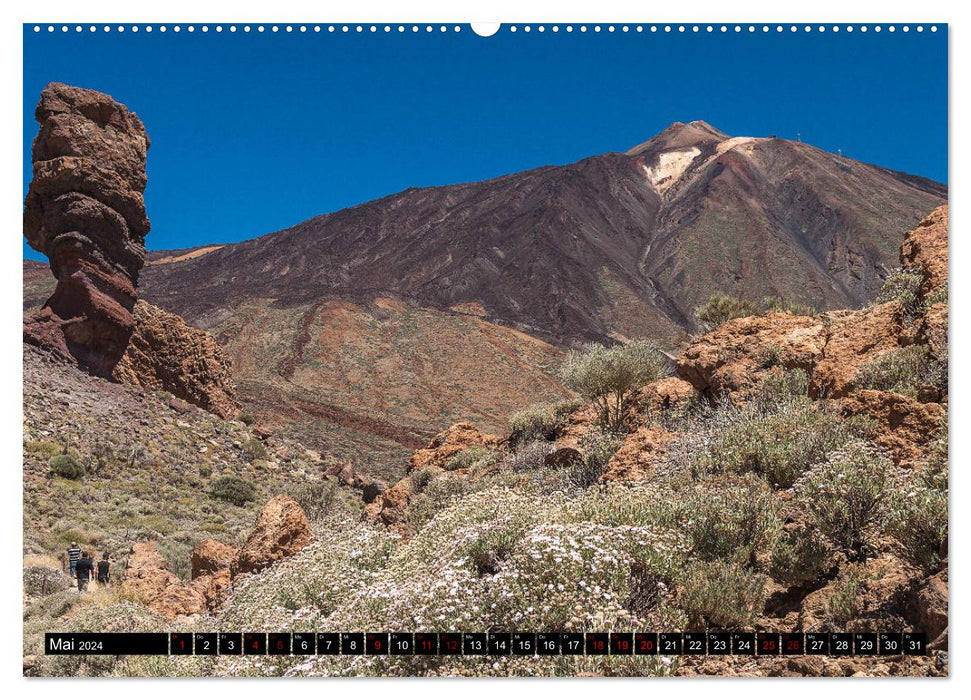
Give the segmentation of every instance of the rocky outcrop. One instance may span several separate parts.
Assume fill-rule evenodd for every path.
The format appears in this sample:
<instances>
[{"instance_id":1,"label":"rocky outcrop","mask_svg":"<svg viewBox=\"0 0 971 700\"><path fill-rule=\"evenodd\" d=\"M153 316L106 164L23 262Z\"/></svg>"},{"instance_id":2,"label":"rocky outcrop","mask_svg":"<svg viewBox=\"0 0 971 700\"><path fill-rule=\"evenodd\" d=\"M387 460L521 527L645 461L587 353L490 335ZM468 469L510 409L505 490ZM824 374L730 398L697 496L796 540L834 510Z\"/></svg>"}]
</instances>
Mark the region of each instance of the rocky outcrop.
<instances>
[{"instance_id":1,"label":"rocky outcrop","mask_svg":"<svg viewBox=\"0 0 971 700\"><path fill-rule=\"evenodd\" d=\"M134 327L135 286L145 257L144 239L150 228L142 196L146 185L146 156L150 143L144 127L136 115L106 94L53 82L44 89L34 115L41 127L32 148L33 174L23 213L24 234L30 246L47 256L58 285L44 307L24 320L24 340L53 351L98 376L108 377L124 353Z\"/></svg>"},{"instance_id":2,"label":"rocky outcrop","mask_svg":"<svg viewBox=\"0 0 971 700\"><path fill-rule=\"evenodd\" d=\"M691 383L676 376L670 376L650 383L641 388L631 402L638 407L638 413L655 413L672 408L693 397L697 396L698 392Z\"/></svg>"},{"instance_id":3,"label":"rocky outcrop","mask_svg":"<svg viewBox=\"0 0 971 700\"><path fill-rule=\"evenodd\" d=\"M863 415L874 421L871 438L875 444L885 450L897 465L909 466L926 455L928 449L939 437L946 411L939 403L922 403L914 398L891 392L871 390L860 390L833 403L845 415Z\"/></svg>"},{"instance_id":4,"label":"rocky outcrop","mask_svg":"<svg viewBox=\"0 0 971 700\"><path fill-rule=\"evenodd\" d=\"M415 451L409 460L409 471L415 471L427 467L443 470L450 469L450 459L459 453L473 447L497 446L501 440L498 436L482 433L469 422L461 422L453 425L433 438L426 447Z\"/></svg>"},{"instance_id":5,"label":"rocky outcrop","mask_svg":"<svg viewBox=\"0 0 971 700\"><path fill-rule=\"evenodd\" d=\"M899 302L894 301L850 312L835 312L825 315L828 321L827 338L822 357L813 370L810 393L814 398L836 398L845 396L854 389L857 374L862 367L883 352L908 344L910 339L904 323L904 310Z\"/></svg>"},{"instance_id":6,"label":"rocky outcrop","mask_svg":"<svg viewBox=\"0 0 971 700\"><path fill-rule=\"evenodd\" d=\"M207 539L199 542L194 546L190 556L191 578L194 580L204 575L230 569L238 553L238 547L213 539Z\"/></svg>"},{"instance_id":7,"label":"rocky outcrop","mask_svg":"<svg viewBox=\"0 0 971 700\"><path fill-rule=\"evenodd\" d=\"M788 369L800 368L810 372L823 354L827 336L825 322L819 318L775 312L764 315L733 319L695 340L683 351L677 362L677 374L707 396L729 393L742 399L761 379L767 370L776 367Z\"/></svg>"},{"instance_id":8,"label":"rocky outcrop","mask_svg":"<svg viewBox=\"0 0 971 700\"><path fill-rule=\"evenodd\" d=\"M652 465L664 457L668 444L677 436L659 426L654 425L642 427L627 436L615 454L610 458L600 479L601 482L632 483L648 480L653 470Z\"/></svg>"},{"instance_id":9,"label":"rocky outcrop","mask_svg":"<svg viewBox=\"0 0 971 700\"><path fill-rule=\"evenodd\" d=\"M158 552L154 542L139 542L132 545L122 587L123 594L141 601L150 608L170 619L183 615L189 615L201 613L207 610L207 598L195 588L179 579L171 570L168 564Z\"/></svg>"},{"instance_id":10,"label":"rocky outcrop","mask_svg":"<svg viewBox=\"0 0 971 700\"><path fill-rule=\"evenodd\" d=\"M281 494L268 501L259 514L252 533L238 553L232 565L233 576L262 570L277 561L295 554L312 542L314 537L305 513L300 506L292 497Z\"/></svg>"},{"instance_id":11,"label":"rocky outcrop","mask_svg":"<svg viewBox=\"0 0 971 700\"><path fill-rule=\"evenodd\" d=\"M114 370L113 377L118 381L133 386L140 386L153 390L163 390L226 419L234 419L240 409L231 372L231 360L208 332L188 326L181 317L140 300L134 306L135 325L126 351Z\"/></svg>"},{"instance_id":12,"label":"rocky outcrop","mask_svg":"<svg viewBox=\"0 0 971 700\"><path fill-rule=\"evenodd\" d=\"M921 287L922 296L926 296L936 289L947 284L948 272L948 206L943 204L922 220L916 228L907 233L900 250L900 264L906 268L919 270L925 275Z\"/></svg>"}]
</instances>

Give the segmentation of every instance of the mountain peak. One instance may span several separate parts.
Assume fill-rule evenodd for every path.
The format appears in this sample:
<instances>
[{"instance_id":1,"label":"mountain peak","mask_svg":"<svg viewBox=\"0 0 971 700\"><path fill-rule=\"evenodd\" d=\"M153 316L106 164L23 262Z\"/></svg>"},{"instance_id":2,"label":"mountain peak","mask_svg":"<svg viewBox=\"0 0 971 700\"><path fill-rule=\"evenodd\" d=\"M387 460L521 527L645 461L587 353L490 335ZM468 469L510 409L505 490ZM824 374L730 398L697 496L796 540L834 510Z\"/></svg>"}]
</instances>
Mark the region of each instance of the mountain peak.
<instances>
[{"instance_id":1,"label":"mountain peak","mask_svg":"<svg viewBox=\"0 0 971 700\"><path fill-rule=\"evenodd\" d=\"M686 123L675 121L657 135L627 151L626 155L632 156L641 154L648 150L661 151L679 148L688 148L700 145L704 143L718 143L731 137L703 120L697 120Z\"/></svg>"}]
</instances>

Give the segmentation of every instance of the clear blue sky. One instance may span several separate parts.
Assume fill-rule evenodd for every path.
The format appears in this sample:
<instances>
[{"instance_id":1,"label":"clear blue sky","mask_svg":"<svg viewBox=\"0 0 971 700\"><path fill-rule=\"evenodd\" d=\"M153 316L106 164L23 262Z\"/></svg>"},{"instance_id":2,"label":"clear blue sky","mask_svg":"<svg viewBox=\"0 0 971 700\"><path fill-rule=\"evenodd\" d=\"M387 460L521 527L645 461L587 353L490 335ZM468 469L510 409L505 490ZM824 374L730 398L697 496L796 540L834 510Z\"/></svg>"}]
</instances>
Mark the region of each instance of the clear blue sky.
<instances>
[{"instance_id":1,"label":"clear blue sky","mask_svg":"<svg viewBox=\"0 0 971 700\"><path fill-rule=\"evenodd\" d=\"M146 199L152 227L147 246L155 250L243 240L410 187L479 180L547 164L563 164L594 154L628 149L676 121L703 119L731 135L795 137L853 158L947 182L947 31L859 33L679 33L507 32L481 39L464 26L460 33L312 33L186 33L74 33L35 34L29 24L24 28L24 194L31 176L30 144L38 128L32 114L43 85L57 81L105 91L141 115L151 138ZM24 243L25 255L43 260Z\"/></svg>"}]
</instances>

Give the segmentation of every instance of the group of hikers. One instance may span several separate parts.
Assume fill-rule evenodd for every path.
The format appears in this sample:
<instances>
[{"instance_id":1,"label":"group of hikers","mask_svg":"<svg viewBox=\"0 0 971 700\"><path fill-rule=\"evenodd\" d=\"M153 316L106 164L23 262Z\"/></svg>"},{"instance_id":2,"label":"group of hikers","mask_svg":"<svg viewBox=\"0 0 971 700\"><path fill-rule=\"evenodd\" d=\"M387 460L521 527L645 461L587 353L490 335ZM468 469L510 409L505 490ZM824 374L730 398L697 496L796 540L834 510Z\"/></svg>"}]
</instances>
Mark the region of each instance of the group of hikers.
<instances>
[{"instance_id":1,"label":"group of hikers","mask_svg":"<svg viewBox=\"0 0 971 700\"><path fill-rule=\"evenodd\" d=\"M108 585L110 581L110 567L109 554L105 551L101 560L94 564L87 551L82 550L76 542L72 542L67 551L71 578L76 581L79 592L86 590L89 582L97 570L97 580L100 585Z\"/></svg>"}]
</instances>

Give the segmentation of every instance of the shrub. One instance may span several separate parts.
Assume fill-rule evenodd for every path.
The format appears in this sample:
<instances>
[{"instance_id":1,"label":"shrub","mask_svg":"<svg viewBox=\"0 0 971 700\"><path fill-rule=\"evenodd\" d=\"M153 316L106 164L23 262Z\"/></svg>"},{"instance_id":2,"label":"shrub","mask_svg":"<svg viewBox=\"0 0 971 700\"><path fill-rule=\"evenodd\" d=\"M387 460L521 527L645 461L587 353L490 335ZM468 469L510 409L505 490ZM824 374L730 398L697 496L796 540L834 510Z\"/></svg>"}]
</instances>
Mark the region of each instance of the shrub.
<instances>
[{"instance_id":1,"label":"shrub","mask_svg":"<svg viewBox=\"0 0 971 700\"><path fill-rule=\"evenodd\" d=\"M242 506L249 502L254 501L256 497L256 487L248 481L234 475L225 475L217 478L210 484L209 495L214 498L231 503L238 506Z\"/></svg>"},{"instance_id":2,"label":"shrub","mask_svg":"<svg viewBox=\"0 0 971 700\"><path fill-rule=\"evenodd\" d=\"M198 469L198 474L203 478L209 478L212 474L212 468L206 465L201 465Z\"/></svg>"},{"instance_id":3,"label":"shrub","mask_svg":"<svg viewBox=\"0 0 971 700\"><path fill-rule=\"evenodd\" d=\"M848 443L840 450L829 455L826 461L810 470L796 484L797 501L822 533L835 544L854 556L861 555L867 542L868 531L882 519L889 493L891 463L864 441L855 440Z\"/></svg>"},{"instance_id":4,"label":"shrub","mask_svg":"<svg viewBox=\"0 0 971 700\"><path fill-rule=\"evenodd\" d=\"M855 618L859 613L858 596L862 584L867 577L862 567L850 565L842 574L833 587L833 591L827 603L827 611L829 615L835 622L843 624Z\"/></svg>"},{"instance_id":5,"label":"shrub","mask_svg":"<svg viewBox=\"0 0 971 700\"><path fill-rule=\"evenodd\" d=\"M302 482L288 488L286 492L295 499L304 511L310 521L316 522L333 513L335 507L338 503L339 490L337 485L330 481L324 480Z\"/></svg>"},{"instance_id":6,"label":"shrub","mask_svg":"<svg viewBox=\"0 0 971 700\"><path fill-rule=\"evenodd\" d=\"M569 465L566 469L566 476L568 484L576 488L585 489L597 483L604 472L606 465L617 451L622 443L622 438L615 434L598 430L594 430L581 437L579 442L582 455L581 459Z\"/></svg>"},{"instance_id":7,"label":"shrub","mask_svg":"<svg viewBox=\"0 0 971 700\"><path fill-rule=\"evenodd\" d=\"M692 544L692 552L704 560L724 559L743 565L754 566L756 555L769 547L776 537L780 524L773 505L772 495L769 489L753 480L741 485L699 495L689 500L686 508L689 518L685 530Z\"/></svg>"},{"instance_id":8,"label":"shrub","mask_svg":"<svg viewBox=\"0 0 971 700\"><path fill-rule=\"evenodd\" d=\"M546 457L553 451L550 443L543 440L535 440L524 445L515 452L507 456L504 461L504 465L514 473L536 473L546 468Z\"/></svg>"},{"instance_id":9,"label":"shrub","mask_svg":"<svg viewBox=\"0 0 971 700\"><path fill-rule=\"evenodd\" d=\"M74 457L68 454L59 454L50 458L49 465L53 472L57 475L67 479L75 480L79 479L85 474L86 470L84 464Z\"/></svg>"},{"instance_id":10,"label":"shrub","mask_svg":"<svg viewBox=\"0 0 971 700\"><path fill-rule=\"evenodd\" d=\"M633 341L608 348L598 344L588 345L582 352L574 352L560 369L560 375L565 384L579 395L595 404L602 426L617 431L623 427L624 415L634 392L644 385L664 377L668 373L670 362L653 344L645 341Z\"/></svg>"},{"instance_id":11,"label":"shrub","mask_svg":"<svg viewBox=\"0 0 971 700\"><path fill-rule=\"evenodd\" d=\"M687 567L683 573L682 587L678 603L688 616L691 624L706 624L717 627L749 626L762 613L767 597L765 590L766 576L722 560L716 560L711 562L697 562Z\"/></svg>"},{"instance_id":12,"label":"shrub","mask_svg":"<svg viewBox=\"0 0 971 700\"><path fill-rule=\"evenodd\" d=\"M918 271L898 268L890 271L884 282L882 289L873 301L874 305L886 303L892 301L898 301L902 306L906 315L910 318L915 318L921 314L923 310L920 300L920 288L923 281L923 274Z\"/></svg>"},{"instance_id":13,"label":"shrub","mask_svg":"<svg viewBox=\"0 0 971 700\"><path fill-rule=\"evenodd\" d=\"M738 473L753 472L760 474L773 484L786 488L792 485L805 470L825 457L828 452L841 447L861 432L860 422L844 419L836 414L818 410L814 403L805 400L791 403L778 413L765 416L756 414L729 428L696 460L695 473L730 471Z\"/></svg>"},{"instance_id":14,"label":"shrub","mask_svg":"<svg viewBox=\"0 0 971 700\"><path fill-rule=\"evenodd\" d=\"M947 491L936 487L931 483L918 482L898 485L889 503L886 527L887 533L892 536L901 544L903 557L916 565L932 571L940 563L940 553L948 532L948 506Z\"/></svg>"},{"instance_id":15,"label":"shrub","mask_svg":"<svg viewBox=\"0 0 971 700\"><path fill-rule=\"evenodd\" d=\"M23 579L24 591L30 595L40 595L45 596L69 588L71 583L70 578L59 569L51 566L39 565L32 565L24 568L23 573Z\"/></svg>"},{"instance_id":16,"label":"shrub","mask_svg":"<svg viewBox=\"0 0 971 700\"><path fill-rule=\"evenodd\" d=\"M26 443L25 448L25 452L41 459L49 459L54 456L66 452L66 447L58 443L49 441L31 441Z\"/></svg>"},{"instance_id":17,"label":"shrub","mask_svg":"<svg viewBox=\"0 0 971 700\"><path fill-rule=\"evenodd\" d=\"M859 388L894 392L909 396L916 397L920 388L926 386L933 386L943 393L947 393L947 364L932 355L928 347L924 345L912 345L893 349L882 353L862 366L856 377L856 383Z\"/></svg>"},{"instance_id":18,"label":"shrub","mask_svg":"<svg viewBox=\"0 0 971 700\"><path fill-rule=\"evenodd\" d=\"M822 574L831 554L829 546L817 532L800 527L785 531L776 543L772 551L769 570L769 575L779 583L799 585L814 581Z\"/></svg>"},{"instance_id":19,"label":"shrub","mask_svg":"<svg viewBox=\"0 0 971 700\"><path fill-rule=\"evenodd\" d=\"M537 440L553 440L557 431L563 426L565 418L580 406L579 402L571 401L540 404L531 407L514 415L511 420L510 444L514 447Z\"/></svg>"},{"instance_id":20,"label":"shrub","mask_svg":"<svg viewBox=\"0 0 971 700\"><path fill-rule=\"evenodd\" d=\"M695 316L706 325L709 329L714 328L732 319L758 315L761 311L757 302L739 299L728 295L715 294L709 298L707 302L695 309Z\"/></svg>"},{"instance_id":21,"label":"shrub","mask_svg":"<svg viewBox=\"0 0 971 700\"><path fill-rule=\"evenodd\" d=\"M245 413L240 413L237 418L240 422L247 426L252 426L255 422L255 418L251 414Z\"/></svg>"},{"instance_id":22,"label":"shrub","mask_svg":"<svg viewBox=\"0 0 971 700\"><path fill-rule=\"evenodd\" d=\"M447 461L445 467L447 471L462 469L466 469L474 471L481 470L498 462L501 458L501 454L493 447L481 446L472 446L453 455Z\"/></svg>"},{"instance_id":23,"label":"shrub","mask_svg":"<svg viewBox=\"0 0 971 700\"><path fill-rule=\"evenodd\" d=\"M250 436L242 446L242 454L247 461L252 462L259 460L266 460L269 455L265 445L257 438Z\"/></svg>"},{"instance_id":24,"label":"shrub","mask_svg":"<svg viewBox=\"0 0 971 700\"><path fill-rule=\"evenodd\" d=\"M774 297L766 297L762 299L761 305L765 312L777 312L786 313L803 316L813 316L817 313L816 309L809 305L802 304Z\"/></svg>"}]
</instances>

